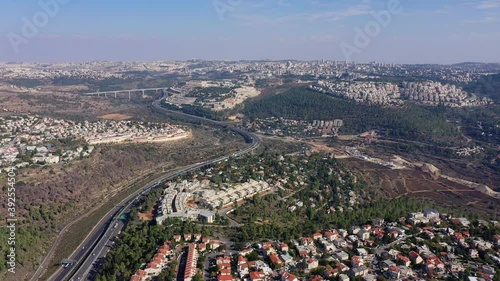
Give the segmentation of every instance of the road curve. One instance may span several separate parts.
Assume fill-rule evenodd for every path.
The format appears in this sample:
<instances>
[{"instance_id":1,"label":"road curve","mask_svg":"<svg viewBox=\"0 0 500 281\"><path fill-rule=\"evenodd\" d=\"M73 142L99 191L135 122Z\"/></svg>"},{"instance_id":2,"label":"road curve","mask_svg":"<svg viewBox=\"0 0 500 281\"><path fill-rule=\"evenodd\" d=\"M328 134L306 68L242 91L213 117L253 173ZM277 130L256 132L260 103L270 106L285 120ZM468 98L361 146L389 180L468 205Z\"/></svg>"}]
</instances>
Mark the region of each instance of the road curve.
<instances>
[{"instance_id":1,"label":"road curve","mask_svg":"<svg viewBox=\"0 0 500 281\"><path fill-rule=\"evenodd\" d=\"M214 159L191 165L173 172L168 173L150 182L123 200L105 215L69 258L78 262L72 267L62 267L51 276L48 280L58 281L71 280L94 280L95 276L93 270L94 265L98 259L105 257L111 246L112 240L118 236L119 232L124 226L120 216L129 212L136 201L139 197L149 193L153 189L165 181L175 177L228 159L232 157L238 157L251 152L257 148L261 142L258 136L238 128L229 125L223 122L209 119L184 113L170 110L161 107L161 103L165 96L152 102L152 109L158 112L180 115L192 120L202 121L210 124L228 129L242 136L249 145L235 153L218 157ZM42 272L44 267L42 263L41 269L37 270L37 274ZM40 277L35 275L32 281L37 280ZM47 256L44 260L50 260ZM51 256L53 251L49 252Z\"/></svg>"}]
</instances>

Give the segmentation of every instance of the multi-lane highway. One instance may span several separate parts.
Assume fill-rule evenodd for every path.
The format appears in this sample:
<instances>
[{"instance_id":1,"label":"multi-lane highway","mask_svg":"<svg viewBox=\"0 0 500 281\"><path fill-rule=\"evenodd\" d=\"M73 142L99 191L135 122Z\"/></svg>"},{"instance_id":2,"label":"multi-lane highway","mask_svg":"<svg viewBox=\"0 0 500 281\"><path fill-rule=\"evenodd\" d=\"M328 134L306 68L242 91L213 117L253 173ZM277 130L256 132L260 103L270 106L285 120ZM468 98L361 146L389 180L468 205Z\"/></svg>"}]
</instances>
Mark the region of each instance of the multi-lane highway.
<instances>
[{"instance_id":1,"label":"multi-lane highway","mask_svg":"<svg viewBox=\"0 0 500 281\"><path fill-rule=\"evenodd\" d=\"M104 258L112 245L114 239L118 236L120 231L124 226L123 221L119 218L124 214L129 213L135 202L142 196L147 194L161 183L175 177L228 159L232 157L237 157L248 153L256 149L260 144L260 139L255 135L225 123L166 109L161 107L161 103L165 96L152 103L152 107L155 111L183 116L189 119L211 124L211 125L228 129L242 136L249 145L235 153L218 157L214 159L194 164L164 175L145 185L140 189L129 196L107 213L95 227L80 246L72 255L69 259L76 260L76 265L65 267L61 266L58 271L51 276L49 280L59 281L70 280L95 280L95 270L103 257Z\"/></svg>"}]
</instances>

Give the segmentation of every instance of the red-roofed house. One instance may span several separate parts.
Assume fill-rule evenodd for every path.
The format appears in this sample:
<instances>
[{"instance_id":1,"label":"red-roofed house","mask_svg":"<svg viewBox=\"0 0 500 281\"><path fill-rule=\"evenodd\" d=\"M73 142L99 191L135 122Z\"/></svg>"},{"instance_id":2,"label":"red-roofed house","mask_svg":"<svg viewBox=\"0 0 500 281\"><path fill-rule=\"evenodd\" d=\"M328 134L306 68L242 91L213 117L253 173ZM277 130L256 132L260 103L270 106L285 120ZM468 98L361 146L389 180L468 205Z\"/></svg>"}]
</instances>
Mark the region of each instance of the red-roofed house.
<instances>
[{"instance_id":1,"label":"red-roofed house","mask_svg":"<svg viewBox=\"0 0 500 281\"><path fill-rule=\"evenodd\" d=\"M200 252L202 252L206 251L207 245L205 243L201 243L197 245L198 248Z\"/></svg>"},{"instance_id":2,"label":"red-roofed house","mask_svg":"<svg viewBox=\"0 0 500 281\"><path fill-rule=\"evenodd\" d=\"M400 271L399 267L395 266L390 266L389 270L388 272L391 279L392 280L399 280L400 278Z\"/></svg>"},{"instance_id":3,"label":"red-roofed house","mask_svg":"<svg viewBox=\"0 0 500 281\"><path fill-rule=\"evenodd\" d=\"M380 230L378 231L375 233L374 233L377 238L381 239L385 236L385 232L384 230Z\"/></svg>"},{"instance_id":4,"label":"red-roofed house","mask_svg":"<svg viewBox=\"0 0 500 281\"><path fill-rule=\"evenodd\" d=\"M240 255L245 256L253 251L253 249L246 248L246 249L241 250Z\"/></svg>"},{"instance_id":5,"label":"red-roofed house","mask_svg":"<svg viewBox=\"0 0 500 281\"><path fill-rule=\"evenodd\" d=\"M202 237L202 235L198 233L193 235L195 236L194 237L195 241L199 241Z\"/></svg>"},{"instance_id":6,"label":"red-roofed house","mask_svg":"<svg viewBox=\"0 0 500 281\"><path fill-rule=\"evenodd\" d=\"M317 232L313 234L313 238L314 240L318 240L318 239L322 238L322 234L318 232Z\"/></svg>"},{"instance_id":7,"label":"red-roofed house","mask_svg":"<svg viewBox=\"0 0 500 281\"><path fill-rule=\"evenodd\" d=\"M248 262L249 268L256 268L256 261L250 261Z\"/></svg>"},{"instance_id":8,"label":"red-roofed house","mask_svg":"<svg viewBox=\"0 0 500 281\"><path fill-rule=\"evenodd\" d=\"M187 281L191 281L193 277L197 272L198 270L196 266L198 257L198 254L195 248L195 244L189 244L188 247L188 252L186 261L186 265L184 275L184 280Z\"/></svg>"},{"instance_id":9,"label":"red-roofed house","mask_svg":"<svg viewBox=\"0 0 500 281\"><path fill-rule=\"evenodd\" d=\"M333 231L329 231L325 232L325 237L330 241L336 240L334 239L341 237L337 234L339 233L335 230Z\"/></svg>"},{"instance_id":10,"label":"red-roofed house","mask_svg":"<svg viewBox=\"0 0 500 281\"><path fill-rule=\"evenodd\" d=\"M347 271L349 270L349 266L348 268L344 263L337 263L336 266L339 270L340 271L342 272Z\"/></svg>"},{"instance_id":11,"label":"red-roofed house","mask_svg":"<svg viewBox=\"0 0 500 281\"><path fill-rule=\"evenodd\" d=\"M429 239L434 239L435 236L433 232L426 230L424 231L423 232L425 237Z\"/></svg>"},{"instance_id":12,"label":"red-roofed house","mask_svg":"<svg viewBox=\"0 0 500 281\"><path fill-rule=\"evenodd\" d=\"M494 236L493 239L494 243L498 246L500 246L500 234L498 234Z\"/></svg>"},{"instance_id":13,"label":"red-roofed house","mask_svg":"<svg viewBox=\"0 0 500 281\"><path fill-rule=\"evenodd\" d=\"M165 244L163 245L158 249L158 253L162 254L166 256L171 254L171 249L169 244Z\"/></svg>"},{"instance_id":14,"label":"red-roofed house","mask_svg":"<svg viewBox=\"0 0 500 281\"><path fill-rule=\"evenodd\" d=\"M266 250L272 249L273 247L271 242L265 242L264 244L263 242L262 248Z\"/></svg>"},{"instance_id":15,"label":"red-roofed house","mask_svg":"<svg viewBox=\"0 0 500 281\"><path fill-rule=\"evenodd\" d=\"M151 261L152 263L156 263L160 265L161 266L163 266L165 261L164 256L160 254L161 255L157 254L156 254Z\"/></svg>"},{"instance_id":16,"label":"red-roofed house","mask_svg":"<svg viewBox=\"0 0 500 281\"><path fill-rule=\"evenodd\" d=\"M230 270L231 268L231 264L229 263L223 263L218 265L221 270L228 269Z\"/></svg>"},{"instance_id":17,"label":"red-roofed house","mask_svg":"<svg viewBox=\"0 0 500 281\"><path fill-rule=\"evenodd\" d=\"M142 277L136 275L132 275L130 281L145 281L146 279Z\"/></svg>"},{"instance_id":18,"label":"red-roofed house","mask_svg":"<svg viewBox=\"0 0 500 281\"><path fill-rule=\"evenodd\" d=\"M311 281L324 281L323 277L322 277L319 275L315 275L311 277L310 280Z\"/></svg>"},{"instance_id":19,"label":"red-roofed house","mask_svg":"<svg viewBox=\"0 0 500 281\"><path fill-rule=\"evenodd\" d=\"M423 260L420 255L417 252L413 251L412 251L409 253L409 257L412 262L412 263L416 264L420 264L424 261Z\"/></svg>"},{"instance_id":20,"label":"red-roofed house","mask_svg":"<svg viewBox=\"0 0 500 281\"><path fill-rule=\"evenodd\" d=\"M433 257L429 257L425 262L425 267L427 272L430 273L440 273L444 272L445 266L437 256L431 256Z\"/></svg>"},{"instance_id":21,"label":"red-roofed house","mask_svg":"<svg viewBox=\"0 0 500 281\"><path fill-rule=\"evenodd\" d=\"M174 237L173 238L175 242L180 242L181 240L181 236L179 235L174 235Z\"/></svg>"},{"instance_id":22,"label":"red-roofed house","mask_svg":"<svg viewBox=\"0 0 500 281\"><path fill-rule=\"evenodd\" d=\"M238 264L243 264L247 262L246 258L244 256L240 255L238 257Z\"/></svg>"},{"instance_id":23,"label":"red-roofed house","mask_svg":"<svg viewBox=\"0 0 500 281\"><path fill-rule=\"evenodd\" d=\"M358 256L353 256L351 260L351 266L355 267L359 267L359 266L363 265L364 262L362 257Z\"/></svg>"},{"instance_id":24,"label":"red-roofed house","mask_svg":"<svg viewBox=\"0 0 500 281\"><path fill-rule=\"evenodd\" d=\"M219 241L214 240L210 242L211 249L214 250L215 250L221 246L219 245L221 245Z\"/></svg>"},{"instance_id":25,"label":"red-roofed house","mask_svg":"<svg viewBox=\"0 0 500 281\"><path fill-rule=\"evenodd\" d=\"M134 274L134 275L131 276L130 281L143 281L143 279L140 279L142 278L138 276Z\"/></svg>"},{"instance_id":26,"label":"red-roofed house","mask_svg":"<svg viewBox=\"0 0 500 281\"><path fill-rule=\"evenodd\" d=\"M396 239L399 235L399 233L398 232L394 230L395 231L391 231L389 234L388 233L389 237Z\"/></svg>"},{"instance_id":27,"label":"red-roofed house","mask_svg":"<svg viewBox=\"0 0 500 281\"><path fill-rule=\"evenodd\" d=\"M283 273L281 277L281 281L298 281L298 278L294 275L286 272L284 273Z\"/></svg>"},{"instance_id":28,"label":"red-roofed house","mask_svg":"<svg viewBox=\"0 0 500 281\"><path fill-rule=\"evenodd\" d=\"M328 278L336 277L338 274L339 270L337 268L333 269L335 268L329 268L331 269L326 269L324 273L325 278L326 278L330 279Z\"/></svg>"},{"instance_id":29,"label":"red-roofed house","mask_svg":"<svg viewBox=\"0 0 500 281\"><path fill-rule=\"evenodd\" d=\"M308 237L302 237L301 240L302 245L306 246L313 245L314 245L314 242L312 238Z\"/></svg>"},{"instance_id":30,"label":"red-roofed house","mask_svg":"<svg viewBox=\"0 0 500 281\"><path fill-rule=\"evenodd\" d=\"M270 254L269 257L271 261L274 265L282 265L283 263L283 261L275 254Z\"/></svg>"},{"instance_id":31,"label":"red-roofed house","mask_svg":"<svg viewBox=\"0 0 500 281\"><path fill-rule=\"evenodd\" d=\"M224 268L219 271L219 275L226 276L230 276L231 274L231 269L229 268Z\"/></svg>"},{"instance_id":32,"label":"red-roofed house","mask_svg":"<svg viewBox=\"0 0 500 281\"><path fill-rule=\"evenodd\" d=\"M240 276L241 277L242 277L248 274L249 274L249 267L248 263L242 263L244 264L239 264L237 270L238 268L238 272Z\"/></svg>"},{"instance_id":33,"label":"red-roofed house","mask_svg":"<svg viewBox=\"0 0 500 281\"><path fill-rule=\"evenodd\" d=\"M229 256L226 256L222 257L218 257L216 261L217 266L218 265L225 264L230 264L231 262L231 258Z\"/></svg>"},{"instance_id":34,"label":"red-roofed house","mask_svg":"<svg viewBox=\"0 0 500 281\"><path fill-rule=\"evenodd\" d=\"M462 233L460 232L456 232L453 234L453 238L457 241L460 242L464 242L465 240L465 239Z\"/></svg>"},{"instance_id":35,"label":"red-roofed house","mask_svg":"<svg viewBox=\"0 0 500 281\"><path fill-rule=\"evenodd\" d=\"M249 273L250 277L250 280L253 281L264 281L265 276L264 272L263 272L257 271L259 272L251 272Z\"/></svg>"},{"instance_id":36,"label":"red-roofed house","mask_svg":"<svg viewBox=\"0 0 500 281\"><path fill-rule=\"evenodd\" d=\"M309 258L308 260L307 258L306 264L308 269L311 270L317 268L319 265L319 263L317 259L313 258Z\"/></svg>"},{"instance_id":37,"label":"red-roofed house","mask_svg":"<svg viewBox=\"0 0 500 281\"><path fill-rule=\"evenodd\" d=\"M308 255L309 251L304 249L299 249L298 251L300 256L303 257L309 256Z\"/></svg>"},{"instance_id":38,"label":"red-roofed house","mask_svg":"<svg viewBox=\"0 0 500 281\"><path fill-rule=\"evenodd\" d=\"M161 264L153 262L149 262L144 270L148 275L157 275L161 272L162 266L161 268Z\"/></svg>"},{"instance_id":39,"label":"red-roofed house","mask_svg":"<svg viewBox=\"0 0 500 281\"><path fill-rule=\"evenodd\" d=\"M131 277L130 281L145 281L147 278L147 273L143 270L137 270L135 274Z\"/></svg>"},{"instance_id":40,"label":"red-roofed house","mask_svg":"<svg viewBox=\"0 0 500 281\"><path fill-rule=\"evenodd\" d=\"M409 258L405 256L402 255L398 255L398 261L402 264L408 267L409 265L410 267L411 262Z\"/></svg>"},{"instance_id":41,"label":"red-roofed house","mask_svg":"<svg viewBox=\"0 0 500 281\"><path fill-rule=\"evenodd\" d=\"M231 275L218 275L217 278L218 281L230 281L234 280L233 276Z\"/></svg>"},{"instance_id":42,"label":"red-roofed house","mask_svg":"<svg viewBox=\"0 0 500 281\"><path fill-rule=\"evenodd\" d=\"M163 262L165 259L165 254L160 252L157 252L153 258L152 261L159 260L161 262Z\"/></svg>"}]
</instances>

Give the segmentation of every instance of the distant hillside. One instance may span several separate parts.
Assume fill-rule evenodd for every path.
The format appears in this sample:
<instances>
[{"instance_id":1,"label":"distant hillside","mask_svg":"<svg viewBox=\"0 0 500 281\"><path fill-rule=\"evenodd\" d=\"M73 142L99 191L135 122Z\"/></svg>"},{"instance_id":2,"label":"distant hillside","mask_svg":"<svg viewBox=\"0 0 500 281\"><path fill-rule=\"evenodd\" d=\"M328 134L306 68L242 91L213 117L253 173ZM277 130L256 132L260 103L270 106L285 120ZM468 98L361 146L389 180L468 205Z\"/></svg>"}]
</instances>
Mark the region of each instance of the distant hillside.
<instances>
[{"instance_id":1,"label":"distant hillside","mask_svg":"<svg viewBox=\"0 0 500 281\"><path fill-rule=\"evenodd\" d=\"M245 107L244 114L250 118L283 117L289 119L314 120L322 120L343 119L345 126L342 133L360 133L374 128L385 132L386 136L414 140L450 145L460 141L460 136L456 127L446 122L444 111L441 107L426 107L411 105L401 108L373 106L361 104L328 96L324 94L313 92L303 88L295 88L283 93L248 102Z\"/></svg>"},{"instance_id":2,"label":"distant hillside","mask_svg":"<svg viewBox=\"0 0 500 281\"><path fill-rule=\"evenodd\" d=\"M500 103L500 73L492 75L483 75L479 81L470 83L464 86L464 89L469 92L474 93L479 96L485 96L493 99L496 103Z\"/></svg>"},{"instance_id":3,"label":"distant hillside","mask_svg":"<svg viewBox=\"0 0 500 281\"><path fill-rule=\"evenodd\" d=\"M451 64L454 66L471 66L494 67L500 67L500 64L498 63L492 63L474 62L460 62L462 63Z\"/></svg>"}]
</instances>

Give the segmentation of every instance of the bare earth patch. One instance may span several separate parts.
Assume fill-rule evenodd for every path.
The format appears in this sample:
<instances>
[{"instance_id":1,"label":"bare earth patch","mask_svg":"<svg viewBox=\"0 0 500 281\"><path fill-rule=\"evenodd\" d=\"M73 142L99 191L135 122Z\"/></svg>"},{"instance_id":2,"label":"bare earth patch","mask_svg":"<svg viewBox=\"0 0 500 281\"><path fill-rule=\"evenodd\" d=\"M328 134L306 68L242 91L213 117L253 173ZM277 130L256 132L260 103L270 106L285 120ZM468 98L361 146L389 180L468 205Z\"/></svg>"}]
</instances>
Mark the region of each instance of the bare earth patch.
<instances>
[{"instance_id":1,"label":"bare earth patch","mask_svg":"<svg viewBox=\"0 0 500 281\"><path fill-rule=\"evenodd\" d=\"M152 221L154 218L154 208L151 208L148 212L140 213L138 213L138 215L141 220L148 221Z\"/></svg>"},{"instance_id":2,"label":"bare earth patch","mask_svg":"<svg viewBox=\"0 0 500 281\"><path fill-rule=\"evenodd\" d=\"M467 206L468 209L481 214L488 215L492 217L499 214L495 207L498 203L498 199L479 191L475 188L453 181L449 180L449 177L442 176L437 179L433 179L426 173L418 169L393 170L386 167L354 158L349 158L344 160L346 164L363 174L364 180L371 186L377 188L387 197L391 199L406 196L419 199L432 201L438 204L452 208Z\"/></svg>"},{"instance_id":3,"label":"bare earth patch","mask_svg":"<svg viewBox=\"0 0 500 281\"><path fill-rule=\"evenodd\" d=\"M100 119L113 120L118 121L127 120L132 118L132 116L122 114L118 113L111 113L113 114L108 114L100 116L99 117Z\"/></svg>"},{"instance_id":4,"label":"bare earth patch","mask_svg":"<svg viewBox=\"0 0 500 281\"><path fill-rule=\"evenodd\" d=\"M75 116L82 116L91 117L100 116L112 112L120 112L140 108L144 108L127 100L98 98L67 93L55 92L45 92L41 91L33 92L20 92L4 91L0 89L0 110L4 111L3 114L25 114L29 113L40 114L67 114Z\"/></svg>"}]
</instances>

